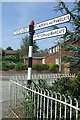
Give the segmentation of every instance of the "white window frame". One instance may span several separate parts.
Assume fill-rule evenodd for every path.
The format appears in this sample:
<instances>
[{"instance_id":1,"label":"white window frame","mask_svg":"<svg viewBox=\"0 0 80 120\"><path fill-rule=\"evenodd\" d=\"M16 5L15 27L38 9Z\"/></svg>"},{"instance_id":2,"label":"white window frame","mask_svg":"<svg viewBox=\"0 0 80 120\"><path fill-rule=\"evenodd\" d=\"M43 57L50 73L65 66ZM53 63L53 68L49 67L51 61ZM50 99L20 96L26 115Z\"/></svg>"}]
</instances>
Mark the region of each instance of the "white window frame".
<instances>
[{"instance_id":1,"label":"white window frame","mask_svg":"<svg viewBox=\"0 0 80 120\"><path fill-rule=\"evenodd\" d=\"M56 58L56 64L60 65L59 64L59 58Z\"/></svg>"},{"instance_id":2,"label":"white window frame","mask_svg":"<svg viewBox=\"0 0 80 120\"><path fill-rule=\"evenodd\" d=\"M52 52L52 48L51 47L49 51L50 51L51 54Z\"/></svg>"},{"instance_id":3,"label":"white window frame","mask_svg":"<svg viewBox=\"0 0 80 120\"><path fill-rule=\"evenodd\" d=\"M56 52L60 51L59 50L59 46L57 44L56 48Z\"/></svg>"},{"instance_id":4,"label":"white window frame","mask_svg":"<svg viewBox=\"0 0 80 120\"><path fill-rule=\"evenodd\" d=\"M42 59L42 64L45 64L45 59Z\"/></svg>"},{"instance_id":5,"label":"white window frame","mask_svg":"<svg viewBox=\"0 0 80 120\"><path fill-rule=\"evenodd\" d=\"M55 47L53 47L53 53L55 53Z\"/></svg>"}]
</instances>

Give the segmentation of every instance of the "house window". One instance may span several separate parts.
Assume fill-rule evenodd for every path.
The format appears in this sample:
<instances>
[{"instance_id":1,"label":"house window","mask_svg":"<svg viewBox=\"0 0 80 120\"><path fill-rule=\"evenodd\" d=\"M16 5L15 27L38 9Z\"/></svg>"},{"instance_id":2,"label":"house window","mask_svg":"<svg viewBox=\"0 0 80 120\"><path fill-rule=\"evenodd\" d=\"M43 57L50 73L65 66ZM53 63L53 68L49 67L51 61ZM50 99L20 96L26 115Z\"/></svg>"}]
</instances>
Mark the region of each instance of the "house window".
<instances>
[{"instance_id":1,"label":"house window","mask_svg":"<svg viewBox=\"0 0 80 120\"><path fill-rule=\"evenodd\" d=\"M52 53L52 49L50 47L50 53Z\"/></svg>"},{"instance_id":2,"label":"house window","mask_svg":"<svg viewBox=\"0 0 80 120\"><path fill-rule=\"evenodd\" d=\"M45 59L42 59L42 64L45 64Z\"/></svg>"},{"instance_id":3,"label":"house window","mask_svg":"<svg viewBox=\"0 0 80 120\"><path fill-rule=\"evenodd\" d=\"M56 52L60 51L59 50L59 46L56 46Z\"/></svg>"},{"instance_id":4,"label":"house window","mask_svg":"<svg viewBox=\"0 0 80 120\"><path fill-rule=\"evenodd\" d=\"M55 46L53 49L53 53L55 53Z\"/></svg>"},{"instance_id":5,"label":"house window","mask_svg":"<svg viewBox=\"0 0 80 120\"><path fill-rule=\"evenodd\" d=\"M56 64L60 65L59 64L59 58L56 58Z\"/></svg>"}]
</instances>

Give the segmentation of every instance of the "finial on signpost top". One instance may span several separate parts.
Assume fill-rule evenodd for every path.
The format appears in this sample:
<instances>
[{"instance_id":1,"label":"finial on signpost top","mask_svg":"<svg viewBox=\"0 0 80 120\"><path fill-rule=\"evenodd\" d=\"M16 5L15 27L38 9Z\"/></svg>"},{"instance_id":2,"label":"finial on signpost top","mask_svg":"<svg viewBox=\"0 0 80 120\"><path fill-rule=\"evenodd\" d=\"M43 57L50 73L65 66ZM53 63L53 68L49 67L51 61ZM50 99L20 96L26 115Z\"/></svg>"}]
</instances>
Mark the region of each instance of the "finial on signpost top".
<instances>
[{"instance_id":1,"label":"finial on signpost top","mask_svg":"<svg viewBox=\"0 0 80 120\"><path fill-rule=\"evenodd\" d=\"M30 25L34 25L34 20L31 20Z\"/></svg>"},{"instance_id":2,"label":"finial on signpost top","mask_svg":"<svg viewBox=\"0 0 80 120\"><path fill-rule=\"evenodd\" d=\"M34 35L35 31L34 30L34 21L32 19L29 26L29 33L32 35Z\"/></svg>"}]
</instances>

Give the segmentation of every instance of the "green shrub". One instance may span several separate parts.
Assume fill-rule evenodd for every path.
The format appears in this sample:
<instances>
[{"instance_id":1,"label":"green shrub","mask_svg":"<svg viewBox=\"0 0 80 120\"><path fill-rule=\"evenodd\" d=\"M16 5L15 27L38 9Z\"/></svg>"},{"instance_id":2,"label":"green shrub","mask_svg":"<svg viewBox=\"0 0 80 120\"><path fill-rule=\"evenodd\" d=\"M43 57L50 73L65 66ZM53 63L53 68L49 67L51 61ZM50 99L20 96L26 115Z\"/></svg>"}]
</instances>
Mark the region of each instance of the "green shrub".
<instances>
[{"instance_id":1,"label":"green shrub","mask_svg":"<svg viewBox=\"0 0 80 120\"><path fill-rule=\"evenodd\" d=\"M16 57L11 55L12 56L8 55L10 56L3 56L2 59L4 61L16 62Z\"/></svg>"},{"instance_id":2,"label":"green shrub","mask_svg":"<svg viewBox=\"0 0 80 120\"><path fill-rule=\"evenodd\" d=\"M60 65L55 64L51 64L50 62L49 67L49 71L56 72L58 72L59 66Z\"/></svg>"},{"instance_id":3,"label":"green shrub","mask_svg":"<svg viewBox=\"0 0 80 120\"><path fill-rule=\"evenodd\" d=\"M32 70L48 70L52 72L58 72L59 66L56 64L48 64L50 65L46 64L34 64L32 68L34 69Z\"/></svg>"},{"instance_id":4,"label":"green shrub","mask_svg":"<svg viewBox=\"0 0 80 120\"><path fill-rule=\"evenodd\" d=\"M48 68L49 68L47 64L34 64L32 68L34 70L48 70Z\"/></svg>"},{"instance_id":5,"label":"green shrub","mask_svg":"<svg viewBox=\"0 0 80 120\"><path fill-rule=\"evenodd\" d=\"M28 65L26 64L22 64L22 70L27 70L28 69Z\"/></svg>"},{"instance_id":6,"label":"green shrub","mask_svg":"<svg viewBox=\"0 0 80 120\"><path fill-rule=\"evenodd\" d=\"M24 59L22 58L18 60L20 61L18 62L20 62L24 63Z\"/></svg>"},{"instance_id":7,"label":"green shrub","mask_svg":"<svg viewBox=\"0 0 80 120\"><path fill-rule=\"evenodd\" d=\"M22 62L21 64L20 62L16 64L14 69L18 71L18 70L22 70Z\"/></svg>"},{"instance_id":8,"label":"green shrub","mask_svg":"<svg viewBox=\"0 0 80 120\"><path fill-rule=\"evenodd\" d=\"M18 70L16 71L21 70L27 70L28 68L29 67L25 64L20 62L15 65L15 70Z\"/></svg>"},{"instance_id":9,"label":"green shrub","mask_svg":"<svg viewBox=\"0 0 80 120\"><path fill-rule=\"evenodd\" d=\"M14 69L15 65L13 63L7 62L2 62L2 70L7 70L5 71L10 70Z\"/></svg>"},{"instance_id":10,"label":"green shrub","mask_svg":"<svg viewBox=\"0 0 80 120\"><path fill-rule=\"evenodd\" d=\"M53 64L50 63L49 66L49 71L53 71Z\"/></svg>"},{"instance_id":11,"label":"green shrub","mask_svg":"<svg viewBox=\"0 0 80 120\"><path fill-rule=\"evenodd\" d=\"M39 64L33 64L32 69L35 70L41 70L41 65Z\"/></svg>"},{"instance_id":12,"label":"green shrub","mask_svg":"<svg viewBox=\"0 0 80 120\"><path fill-rule=\"evenodd\" d=\"M41 64L42 71L43 70L48 70L49 68L50 67L46 64Z\"/></svg>"},{"instance_id":13,"label":"green shrub","mask_svg":"<svg viewBox=\"0 0 80 120\"><path fill-rule=\"evenodd\" d=\"M7 70L6 63L7 62L2 62L2 70Z\"/></svg>"},{"instance_id":14,"label":"green shrub","mask_svg":"<svg viewBox=\"0 0 80 120\"><path fill-rule=\"evenodd\" d=\"M0 56L0 61L2 61L2 56Z\"/></svg>"},{"instance_id":15,"label":"green shrub","mask_svg":"<svg viewBox=\"0 0 80 120\"><path fill-rule=\"evenodd\" d=\"M2 70L2 62L0 60L0 70Z\"/></svg>"}]
</instances>

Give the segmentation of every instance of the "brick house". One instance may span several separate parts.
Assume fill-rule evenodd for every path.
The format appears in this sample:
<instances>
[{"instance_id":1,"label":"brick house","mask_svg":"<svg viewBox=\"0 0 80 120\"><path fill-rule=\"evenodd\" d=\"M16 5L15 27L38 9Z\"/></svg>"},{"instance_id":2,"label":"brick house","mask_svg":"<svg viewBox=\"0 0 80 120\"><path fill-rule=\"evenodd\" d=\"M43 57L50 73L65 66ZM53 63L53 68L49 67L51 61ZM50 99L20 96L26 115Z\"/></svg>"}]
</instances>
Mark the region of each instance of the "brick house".
<instances>
[{"instance_id":1,"label":"brick house","mask_svg":"<svg viewBox=\"0 0 80 120\"><path fill-rule=\"evenodd\" d=\"M16 54L17 53L13 50L5 50L5 56L6 56L10 55L8 56L12 55L15 56Z\"/></svg>"},{"instance_id":2,"label":"brick house","mask_svg":"<svg viewBox=\"0 0 80 120\"><path fill-rule=\"evenodd\" d=\"M77 68L72 70L67 67L69 67L71 63L70 62L66 63L62 62L64 63L60 64L61 62L61 58L62 60L63 55L67 55L71 56L72 55L71 51L66 51L64 47L63 47L58 43L57 45L53 46L50 48L49 49L49 53L45 58L45 63L48 64L52 63L53 64L58 64L59 66L59 73L61 70L61 73L73 73L79 70ZM74 42L71 40L67 40L68 43L69 41L72 45L76 46L80 46L80 42Z\"/></svg>"},{"instance_id":3,"label":"brick house","mask_svg":"<svg viewBox=\"0 0 80 120\"><path fill-rule=\"evenodd\" d=\"M35 64L45 64L45 56L48 55L48 52L36 52L38 53L33 53L33 58L32 63ZM24 57L24 63L28 64L28 57Z\"/></svg>"}]
</instances>

